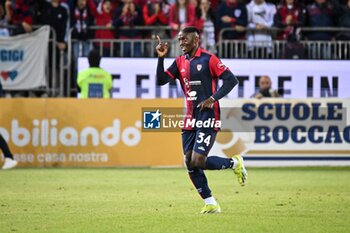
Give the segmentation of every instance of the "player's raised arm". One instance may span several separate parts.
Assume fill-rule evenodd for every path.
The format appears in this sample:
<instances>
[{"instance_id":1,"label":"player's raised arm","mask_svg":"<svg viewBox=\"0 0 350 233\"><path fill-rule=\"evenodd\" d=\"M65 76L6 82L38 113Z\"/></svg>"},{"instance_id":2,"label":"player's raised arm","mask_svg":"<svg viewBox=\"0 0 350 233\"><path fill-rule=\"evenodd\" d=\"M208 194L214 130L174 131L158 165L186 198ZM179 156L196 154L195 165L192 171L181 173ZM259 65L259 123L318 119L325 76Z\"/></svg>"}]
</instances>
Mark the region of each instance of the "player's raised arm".
<instances>
[{"instance_id":1,"label":"player's raised arm","mask_svg":"<svg viewBox=\"0 0 350 233\"><path fill-rule=\"evenodd\" d=\"M159 85L163 85L167 84L170 80L170 79L169 75L166 74L164 70L164 58L166 55L168 51L168 44L166 41L165 43L161 41L160 37L157 35L158 44L156 47L156 49L158 56L157 73L156 71L157 79L157 84Z\"/></svg>"}]
</instances>

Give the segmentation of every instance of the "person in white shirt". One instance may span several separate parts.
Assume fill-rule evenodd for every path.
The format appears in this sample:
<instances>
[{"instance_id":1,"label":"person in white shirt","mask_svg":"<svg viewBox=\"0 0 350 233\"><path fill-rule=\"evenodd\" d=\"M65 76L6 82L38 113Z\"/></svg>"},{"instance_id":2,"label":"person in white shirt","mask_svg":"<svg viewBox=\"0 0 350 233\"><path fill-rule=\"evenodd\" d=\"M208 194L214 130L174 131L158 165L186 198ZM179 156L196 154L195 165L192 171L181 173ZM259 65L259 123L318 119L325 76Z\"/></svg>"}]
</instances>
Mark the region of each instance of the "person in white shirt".
<instances>
[{"instance_id":1,"label":"person in white shirt","mask_svg":"<svg viewBox=\"0 0 350 233\"><path fill-rule=\"evenodd\" d=\"M248 28L256 29L258 31L248 32L248 48L251 52L257 49L262 53L266 53L271 54L272 50L272 39L271 32L266 31L263 29L267 29L271 28L274 22L274 16L276 12L276 8L274 4L268 3L263 0L253 0L247 5L248 19ZM255 55L264 56L264 54L257 54L255 51Z\"/></svg>"}]
</instances>

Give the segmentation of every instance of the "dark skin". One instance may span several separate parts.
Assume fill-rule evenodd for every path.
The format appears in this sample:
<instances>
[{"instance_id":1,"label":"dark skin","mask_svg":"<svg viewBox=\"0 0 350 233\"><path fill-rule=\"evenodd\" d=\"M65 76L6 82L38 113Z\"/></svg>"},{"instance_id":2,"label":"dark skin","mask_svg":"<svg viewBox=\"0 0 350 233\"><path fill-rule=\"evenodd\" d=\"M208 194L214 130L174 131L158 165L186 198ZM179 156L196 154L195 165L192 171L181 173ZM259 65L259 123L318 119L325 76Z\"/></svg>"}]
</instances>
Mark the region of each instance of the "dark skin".
<instances>
[{"instance_id":1,"label":"dark skin","mask_svg":"<svg viewBox=\"0 0 350 233\"><path fill-rule=\"evenodd\" d=\"M178 35L178 41L183 53L189 55L190 59L193 58L196 52L199 47L199 35L196 33L185 33L181 30ZM187 151L185 154L185 161L188 168L200 168L204 169L206 165L206 159L207 159L206 155L200 154L194 151ZM158 44L156 48L157 53L159 58L164 58L168 51L168 42L162 42L159 36L157 36ZM207 108L212 108L216 100L209 98L196 105L201 111Z\"/></svg>"}]
</instances>

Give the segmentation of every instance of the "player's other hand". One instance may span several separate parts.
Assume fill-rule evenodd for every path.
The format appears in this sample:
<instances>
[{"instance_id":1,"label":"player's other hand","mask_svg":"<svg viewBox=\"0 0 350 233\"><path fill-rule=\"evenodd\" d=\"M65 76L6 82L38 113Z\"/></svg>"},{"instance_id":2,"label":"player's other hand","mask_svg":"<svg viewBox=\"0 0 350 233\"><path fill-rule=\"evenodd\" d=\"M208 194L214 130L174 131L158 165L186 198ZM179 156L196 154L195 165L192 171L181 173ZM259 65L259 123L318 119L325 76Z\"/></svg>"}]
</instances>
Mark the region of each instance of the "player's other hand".
<instances>
[{"instance_id":1,"label":"player's other hand","mask_svg":"<svg viewBox=\"0 0 350 233\"><path fill-rule=\"evenodd\" d=\"M197 108L200 108L200 112L201 111L205 109L208 109L213 108L215 101L213 98L208 98L197 105Z\"/></svg>"},{"instance_id":2,"label":"player's other hand","mask_svg":"<svg viewBox=\"0 0 350 233\"><path fill-rule=\"evenodd\" d=\"M156 49L158 56L158 57L162 58L165 57L168 51L168 44L166 41L165 43L161 41L160 37L157 34L158 46L157 44Z\"/></svg>"}]
</instances>

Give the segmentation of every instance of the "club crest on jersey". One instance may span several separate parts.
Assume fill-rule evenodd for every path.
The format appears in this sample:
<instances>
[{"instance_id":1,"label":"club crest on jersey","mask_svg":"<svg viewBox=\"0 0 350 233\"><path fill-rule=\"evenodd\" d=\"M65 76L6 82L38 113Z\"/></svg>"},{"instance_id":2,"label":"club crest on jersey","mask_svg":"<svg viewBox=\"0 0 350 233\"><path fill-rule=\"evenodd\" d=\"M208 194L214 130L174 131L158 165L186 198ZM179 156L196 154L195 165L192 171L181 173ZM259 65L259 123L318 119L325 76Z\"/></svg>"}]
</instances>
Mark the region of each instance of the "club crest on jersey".
<instances>
[{"instance_id":1,"label":"club crest on jersey","mask_svg":"<svg viewBox=\"0 0 350 233\"><path fill-rule=\"evenodd\" d=\"M199 72L202 68L202 65L201 64L197 64L197 69Z\"/></svg>"},{"instance_id":2,"label":"club crest on jersey","mask_svg":"<svg viewBox=\"0 0 350 233\"><path fill-rule=\"evenodd\" d=\"M197 92L195 91L189 91L188 89L187 93L188 97L187 95L187 100L190 101L195 101L197 98Z\"/></svg>"}]
</instances>

